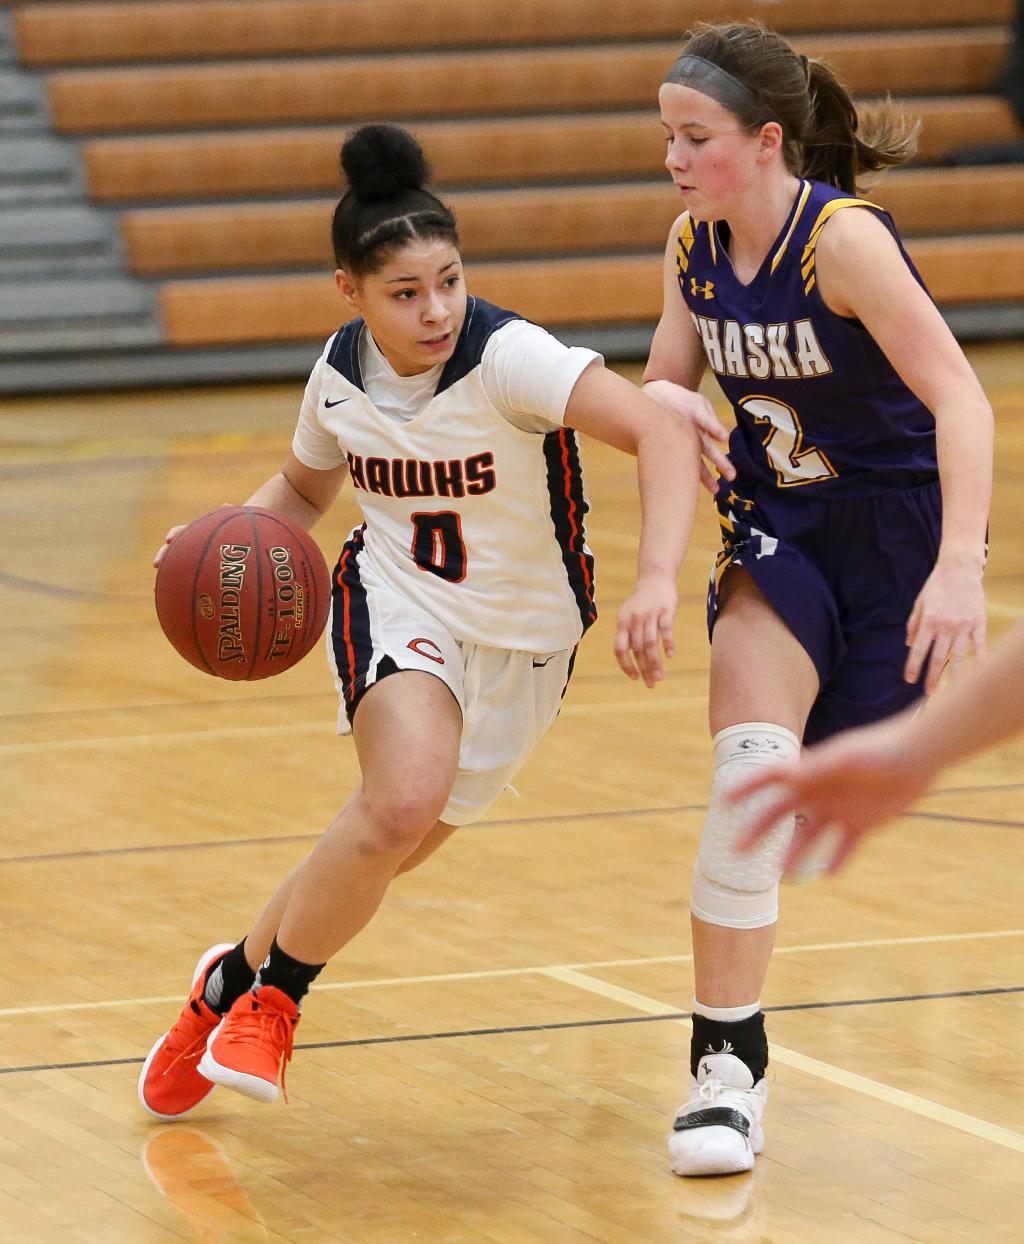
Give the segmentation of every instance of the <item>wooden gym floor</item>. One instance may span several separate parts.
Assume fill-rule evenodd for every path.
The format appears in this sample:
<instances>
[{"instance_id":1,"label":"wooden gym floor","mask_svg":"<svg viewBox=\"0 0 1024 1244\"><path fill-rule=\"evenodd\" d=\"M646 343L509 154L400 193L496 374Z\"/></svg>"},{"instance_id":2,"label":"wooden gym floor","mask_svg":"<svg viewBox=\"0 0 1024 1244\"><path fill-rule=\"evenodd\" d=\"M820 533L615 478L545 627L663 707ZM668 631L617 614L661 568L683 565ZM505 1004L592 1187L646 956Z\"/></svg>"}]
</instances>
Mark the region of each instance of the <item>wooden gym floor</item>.
<instances>
[{"instance_id":1,"label":"wooden gym floor","mask_svg":"<svg viewBox=\"0 0 1024 1244\"><path fill-rule=\"evenodd\" d=\"M1013 743L960 768L836 881L789 890L766 1001L773 1044L767 1150L753 1176L685 1183L668 1173L663 1138L683 1093L691 978L685 900L709 774L703 593L717 531L706 499L682 581L678 653L668 680L651 694L618 674L610 650L615 612L630 580L637 520L630 466L609 450L586 446L603 617L585 644L561 723L483 824L460 833L430 864L396 883L378 920L326 970L308 1002L289 1079L290 1106L262 1107L222 1090L186 1122L158 1127L137 1106L134 1085L144 1053L181 1006L195 958L210 942L239 937L277 879L306 851L357 777L352 744L334 737L334 692L319 656L278 679L249 686L218 682L187 667L161 637L152 608L150 558L168 525L245 495L282 460L302 385L38 399L0 404L0 624L2 635L0 902L0 1238L8 1244L262 1241L465 1244L754 1242L1013 1241L1024 1240L1024 928L1019 889L1024 862L1024 743ZM972 355L998 411L998 460L988 588L994 634L1024 613L1024 351L1019 346L977 348ZM318 533L330 557L356 512L348 494Z\"/></svg>"}]
</instances>

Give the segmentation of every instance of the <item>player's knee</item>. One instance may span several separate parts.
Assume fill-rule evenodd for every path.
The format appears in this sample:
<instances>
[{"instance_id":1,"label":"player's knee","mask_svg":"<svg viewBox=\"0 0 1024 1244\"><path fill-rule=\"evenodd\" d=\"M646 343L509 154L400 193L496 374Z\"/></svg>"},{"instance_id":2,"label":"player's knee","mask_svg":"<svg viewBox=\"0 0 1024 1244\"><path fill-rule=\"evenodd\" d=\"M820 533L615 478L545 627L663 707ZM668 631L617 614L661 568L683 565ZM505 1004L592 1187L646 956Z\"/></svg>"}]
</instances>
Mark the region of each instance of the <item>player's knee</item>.
<instances>
[{"instance_id":1,"label":"player's knee","mask_svg":"<svg viewBox=\"0 0 1024 1244\"><path fill-rule=\"evenodd\" d=\"M789 816L752 850L741 853L736 847L766 795L735 804L727 803L726 794L751 774L752 769L794 756L799 751L799 742L789 730L767 723L746 723L721 731L714 739L715 770L709 804L693 876L691 895L691 913L706 923L741 929L756 928L774 923L778 916L778 889L783 859L792 834L793 819Z\"/></svg>"},{"instance_id":2,"label":"player's knee","mask_svg":"<svg viewBox=\"0 0 1024 1244\"><path fill-rule=\"evenodd\" d=\"M377 795L362 794L363 825L365 829L362 839L365 849L375 853L400 855L404 858L417 849L440 817L447 801L447 790L438 785L434 788L419 788L415 790L396 790Z\"/></svg>"}]
</instances>

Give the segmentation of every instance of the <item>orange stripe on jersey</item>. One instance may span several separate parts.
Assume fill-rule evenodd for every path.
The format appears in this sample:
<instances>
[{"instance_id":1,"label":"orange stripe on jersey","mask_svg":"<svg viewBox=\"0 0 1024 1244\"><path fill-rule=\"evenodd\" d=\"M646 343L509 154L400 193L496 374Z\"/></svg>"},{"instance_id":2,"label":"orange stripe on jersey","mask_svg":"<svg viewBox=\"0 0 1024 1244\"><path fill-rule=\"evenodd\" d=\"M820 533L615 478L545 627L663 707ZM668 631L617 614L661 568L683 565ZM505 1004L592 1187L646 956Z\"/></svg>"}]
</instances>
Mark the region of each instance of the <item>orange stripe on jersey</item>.
<instances>
[{"instance_id":1,"label":"orange stripe on jersey","mask_svg":"<svg viewBox=\"0 0 1024 1244\"><path fill-rule=\"evenodd\" d=\"M568 434L564 428L559 434L563 472L563 482L564 492L568 505L567 517L571 528L571 546L575 551L578 542L581 546L578 551L578 555L584 578L588 600L592 603L593 597L593 583L586 557L580 541L580 530L576 518L576 501L572 494L573 473L569 455Z\"/></svg>"},{"instance_id":2,"label":"orange stripe on jersey","mask_svg":"<svg viewBox=\"0 0 1024 1244\"><path fill-rule=\"evenodd\" d=\"M354 688L356 677L356 654L352 639L351 616L351 591L344 579L346 565L353 552L352 545L346 545L339 566L337 582L341 590L343 606L343 640L349 668L349 685Z\"/></svg>"}]
</instances>

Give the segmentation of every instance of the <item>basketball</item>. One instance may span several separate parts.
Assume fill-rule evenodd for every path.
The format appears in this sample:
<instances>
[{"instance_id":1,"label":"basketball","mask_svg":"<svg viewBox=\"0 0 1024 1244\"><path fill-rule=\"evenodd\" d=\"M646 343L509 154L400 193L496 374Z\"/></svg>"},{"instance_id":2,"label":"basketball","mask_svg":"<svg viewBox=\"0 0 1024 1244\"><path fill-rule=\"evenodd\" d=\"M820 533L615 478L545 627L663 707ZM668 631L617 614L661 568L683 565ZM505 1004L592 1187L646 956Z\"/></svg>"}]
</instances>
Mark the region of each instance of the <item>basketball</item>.
<instances>
[{"instance_id":1,"label":"basketball","mask_svg":"<svg viewBox=\"0 0 1024 1244\"><path fill-rule=\"evenodd\" d=\"M155 585L155 606L162 630L178 653L199 670L229 680L258 680L289 670L309 652L324 630L332 596L325 558L310 534L278 515L255 507L223 507L195 520L171 542L159 567Z\"/></svg>"}]
</instances>

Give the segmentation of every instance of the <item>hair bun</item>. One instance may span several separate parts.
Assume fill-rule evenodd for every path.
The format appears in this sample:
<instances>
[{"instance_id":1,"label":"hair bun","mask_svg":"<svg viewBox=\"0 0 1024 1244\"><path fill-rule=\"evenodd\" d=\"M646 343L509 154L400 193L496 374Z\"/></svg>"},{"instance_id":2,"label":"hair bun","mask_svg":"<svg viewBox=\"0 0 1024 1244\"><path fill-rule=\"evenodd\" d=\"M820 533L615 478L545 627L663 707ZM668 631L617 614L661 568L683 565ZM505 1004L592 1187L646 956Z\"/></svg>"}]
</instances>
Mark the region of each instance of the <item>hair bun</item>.
<instances>
[{"instance_id":1,"label":"hair bun","mask_svg":"<svg viewBox=\"0 0 1024 1244\"><path fill-rule=\"evenodd\" d=\"M368 124L351 134L341 148L341 165L353 194L365 202L393 197L402 191L422 189L430 177L430 170L421 146L409 132L398 126L387 124Z\"/></svg>"}]
</instances>

